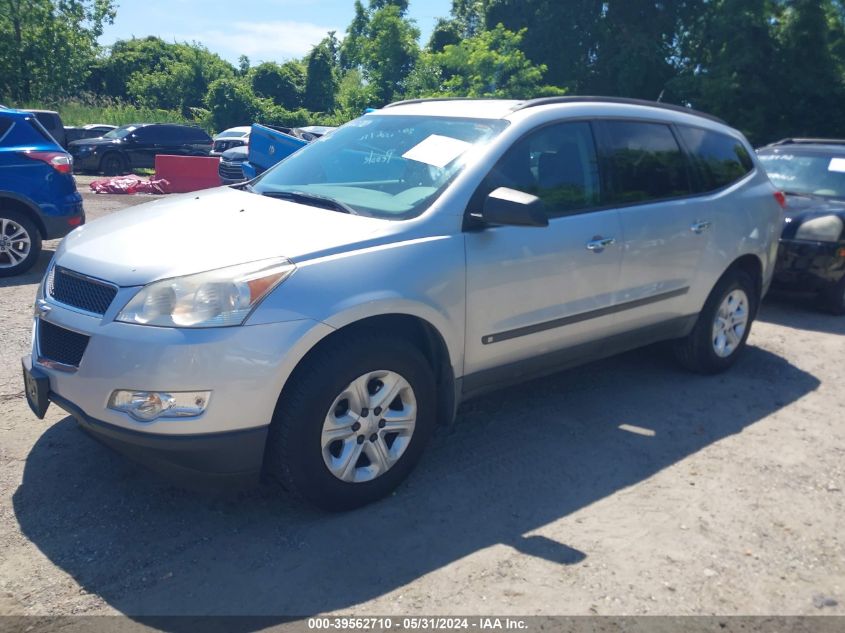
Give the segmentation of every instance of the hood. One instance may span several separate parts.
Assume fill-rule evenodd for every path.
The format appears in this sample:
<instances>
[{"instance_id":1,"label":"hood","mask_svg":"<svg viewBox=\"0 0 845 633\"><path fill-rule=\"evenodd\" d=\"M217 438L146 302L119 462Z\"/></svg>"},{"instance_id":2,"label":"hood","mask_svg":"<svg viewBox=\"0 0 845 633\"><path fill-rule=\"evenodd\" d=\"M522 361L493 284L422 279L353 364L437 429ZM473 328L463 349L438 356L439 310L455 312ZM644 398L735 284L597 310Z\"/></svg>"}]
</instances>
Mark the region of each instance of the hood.
<instances>
[{"instance_id":1,"label":"hood","mask_svg":"<svg viewBox=\"0 0 845 633\"><path fill-rule=\"evenodd\" d=\"M195 273L283 255L294 262L347 250L352 246L374 245L380 237L384 239L395 231L398 223L337 212L266 197L226 187L196 193L173 196L118 212L76 229L61 244L55 256L56 263L71 270L109 281L121 286L137 286L161 279Z\"/></svg>"},{"instance_id":2,"label":"hood","mask_svg":"<svg viewBox=\"0 0 845 633\"><path fill-rule=\"evenodd\" d=\"M121 139L115 139L99 137L95 138L90 138L71 141L68 145L70 149L83 147L86 146L99 146L117 144L121 143Z\"/></svg>"},{"instance_id":3,"label":"hood","mask_svg":"<svg viewBox=\"0 0 845 633\"><path fill-rule=\"evenodd\" d=\"M222 160L229 162L234 162L245 161L248 156L249 150L247 146L243 145L226 150L222 154Z\"/></svg>"}]
</instances>

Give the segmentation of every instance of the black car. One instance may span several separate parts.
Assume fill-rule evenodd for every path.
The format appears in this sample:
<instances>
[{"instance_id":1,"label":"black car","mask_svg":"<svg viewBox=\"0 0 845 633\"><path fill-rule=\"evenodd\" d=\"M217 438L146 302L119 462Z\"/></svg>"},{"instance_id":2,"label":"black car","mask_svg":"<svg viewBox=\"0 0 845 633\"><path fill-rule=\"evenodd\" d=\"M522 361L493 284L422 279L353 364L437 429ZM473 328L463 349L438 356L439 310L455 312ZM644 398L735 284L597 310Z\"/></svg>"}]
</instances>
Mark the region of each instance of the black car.
<instances>
[{"instance_id":1,"label":"black car","mask_svg":"<svg viewBox=\"0 0 845 633\"><path fill-rule=\"evenodd\" d=\"M74 164L77 171L101 172L107 175L119 175L138 168L153 168L156 154L191 156L208 156L212 146L212 139L205 131L198 127L186 125L163 123L140 123L121 126L99 138L72 141L69 145L69 150L74 159Z\"/></svg>"},{"instance_id":2,"label":"black car","mask_svg":"<svg viewBox=\"0 0 845 633\"><path fill-rule=\"evenodd\" d=\"M118 127L114 125L102 124L90 124L83 126L64 126L66 141L68 144L74 141L93 138L99 138Z\"/></svg>"},{"instance_id":3,"label":"black car","mask_svg":"<svg viewBox=\"0 0 845 633\"><path fill-rule=\"evenodd\" d=\"M774 285L781 288L817 292L825 307L838 314L845 314L845 140L819 139L785 139L757 150L759 157L773 183L782 190L786 199L785 222L780 242Z\"/></svg>"},{"instance_id":4,"label":"black car","mask_svg":"<svg viewBox=\"0 0 845 633\"><path fill-rule=\"evenodd\" d=\"M227 185L239 183L247 180L243 170L243 164L247 160L249 151L247 146L238 146L227 150L222 153L218 171L222 184Z\"/></svg>"}]
</instances>

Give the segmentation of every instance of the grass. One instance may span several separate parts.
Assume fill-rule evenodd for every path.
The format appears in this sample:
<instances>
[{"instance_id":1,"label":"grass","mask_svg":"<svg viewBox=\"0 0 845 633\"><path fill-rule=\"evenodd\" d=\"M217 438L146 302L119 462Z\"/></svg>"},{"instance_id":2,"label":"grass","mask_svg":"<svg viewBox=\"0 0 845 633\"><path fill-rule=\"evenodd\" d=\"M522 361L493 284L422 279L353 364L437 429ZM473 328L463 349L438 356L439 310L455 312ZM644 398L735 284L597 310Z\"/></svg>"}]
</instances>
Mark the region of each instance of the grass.
<instances>
[{"instance_id":1,"label":"grass","mask_svg":"<svg viewBox=\"0 0 845 633\"><path fill-rule=\"evenodd\" d=\"M35 102L8 105L22 109L49 109L58 111L64 124L68 126L79 126L93 123L102 124L109 124L117 126L141 122L187 123L204 125L205 121L197 121L184 117L181 112L143 107L114 100L101 99L96 101L68 100L55 103L47 103Z\"/></svg>"}]
</instances>

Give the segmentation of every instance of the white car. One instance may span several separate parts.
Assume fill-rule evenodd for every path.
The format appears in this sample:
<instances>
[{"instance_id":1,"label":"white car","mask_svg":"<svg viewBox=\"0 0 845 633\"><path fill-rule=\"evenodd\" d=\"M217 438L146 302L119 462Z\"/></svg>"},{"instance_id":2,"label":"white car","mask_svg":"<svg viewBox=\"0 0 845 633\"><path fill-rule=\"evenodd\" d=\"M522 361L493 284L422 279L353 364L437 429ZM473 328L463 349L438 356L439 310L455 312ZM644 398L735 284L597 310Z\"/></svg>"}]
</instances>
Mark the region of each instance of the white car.
<instances>
[{"instance_id":1,"label":"white car","mask_svg":"<svg viewBox=\"0 0 845 633\"><path fill-rule=\"evenodd\" d=\"M460 402L489 389L658 341L673 340L683 365L705 374L726 370L742 352L760 301L770 284L782 221L781 199L743 136L717 119L678 107L627 100L567 97L533 100L425 100L395 104L355 120L307 146L250 183L164 199L117 213L75 230L60 245L37 294L32 352L23 359L27 399L41 417L51 401L66 410L85 428L130 455L182 477L200 474L252 479L261 472L282 482L286 489L328 509L352 508L386 496L409 474L439 421L450 423Z\"/></svg>"},{"instance_id":2,"label":"white car","mask_svg":"<svg viewBox=\"0 0 845 633\"><path fill-rule=\"evenodd\" d=\"M250 126L240 126L227 129L213 137L213 144L210 156L221 156L226 150L248 144L251 128Z\"/></svg>"}]
</instances>

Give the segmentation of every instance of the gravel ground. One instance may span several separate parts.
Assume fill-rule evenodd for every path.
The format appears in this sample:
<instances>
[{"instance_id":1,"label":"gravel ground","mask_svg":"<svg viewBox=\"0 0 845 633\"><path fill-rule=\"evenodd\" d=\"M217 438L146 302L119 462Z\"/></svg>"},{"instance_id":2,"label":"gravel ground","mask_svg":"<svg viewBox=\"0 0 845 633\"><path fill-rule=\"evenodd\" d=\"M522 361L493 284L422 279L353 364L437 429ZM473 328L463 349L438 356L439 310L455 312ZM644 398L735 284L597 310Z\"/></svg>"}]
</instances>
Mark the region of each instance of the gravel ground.
<instances>
[{"instance_id":1,"label":"gravel ground","mask_svg":"<svg viewBox=\"0 0 845 633\"><path fill-rule=\"evenodd\" d=\"M31 308L37 283L56 244L52 242L32 274L0 284L0 614L245 614L275 616L335 611L363 615L408 614L845 614L845 374L845 319L820 314L796 300L768 299L753 330L747 354L729 374L701 378L678 370L662 346L648 348L486 396L462 406L456 427L440 432L412 477L393 497L363 510L328 516L294 504L271 488L260 488L233 496L215 496L182 490L97 444L55 406L41 422L30 413L22 394L19 359L29 348ZM90 221L145 198L85 195Z\"/></svg>"}]
</instances>

